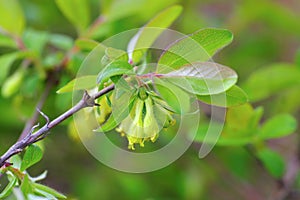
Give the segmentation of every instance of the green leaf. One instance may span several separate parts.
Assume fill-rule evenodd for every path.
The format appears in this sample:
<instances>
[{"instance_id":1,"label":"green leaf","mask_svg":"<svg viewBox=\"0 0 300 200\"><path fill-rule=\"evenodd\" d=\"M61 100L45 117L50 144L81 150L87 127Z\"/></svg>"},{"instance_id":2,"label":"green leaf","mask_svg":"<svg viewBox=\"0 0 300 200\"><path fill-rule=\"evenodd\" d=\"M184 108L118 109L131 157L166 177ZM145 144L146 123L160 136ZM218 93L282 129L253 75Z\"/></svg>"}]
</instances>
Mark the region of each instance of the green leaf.
<instances>
[{"instance_id":1,"label":"green leaf","mask_svg":"<svg viewBox=\"0 0 300 200\"><path fill-rule=\"evenodd\" d=\"M154 79L155 84L155 88L156 88L158 92L160 97L164 99L171 108L177 113L187 113L190 109L190 96L185 92L181 89L173 84L170 83L157 78Z\"/></svg>"},{"instance_id":2,"label":"green leaf","mask_svg":"<svg viewBox=\"0 0 300 200\"><path fill-rule=\"evenodd\" d=\"M25 174L21 184L20 188L23 193L25 197L29 194L33 193L34 187L33 189L33 184L30 180L28 174Z\"/></svg>"},{"instance_id":3,"label":"green leaf","mask_svg":"<svg viewBox=\"0 0 300 200\"><path fill-rule=\"evenodd\" d=\"M226 107L237 106L246 103L248 100L247 94L240 88L237 86L235 85L225 92L218 94L209 96L207 95L203 96L197 95L198 100L199 100L208 104L214 105L222 107Z\"/></svg>"},{"instance_id":4,"label":"green leaf","mask_svg":"<svg viewBox=\"0 0 300 200\"><path fill-rule=\"evenodd\" d=\"M12 0L6 1L8 0L0 0L0 28L2 28L10 33L20 36L22 33L25 26L25 21L23 12L21 7L19 4L18 0Z\"/></svg>"},{"instance_id":5,"label":"green leaf","mask_svg":"<svg viewBox=\"0 0 300 200\"><path fill-rule=\"evenodd\" d=\"M60 94L62 93L71 92L75 90L85 90L95 88L97 85L96 81L97 77L98 76L92 75L87 75L89 76L84 76L74 79L58 90L56 93Z\"/></svg>"},{"instance_id":6,"label":"green leaf","mask_svg":"<svg viewBox=\"0 0 300 200\"><path fill-rule=\"evenodd\" d=\"M109 80L111 77L119 75L128 74L133 74L133 68L127 61L117 60L107 65L98 75L97 79L97 83L98 83L101 85L105 82Z\"/></svg>"},{"instance_id":7,"label":"green leaf","mask_svg":"<svg viewBox=\"0 0 300 200\"><path fill-rule=\"evenodd\" d=\"M56 3L59 8L62 12L68 19L78 30L79 33L82 33L89 24L90 22L90 14L89 1L77 0L55 0Z\"/></svg>"},{"instance_id":8,"label":"green leaf","mask_svg":"<svg viewBox=\"0 0 300 200\"><path fill-rule=\"evenodd\" d=\"M70 37L66 35L58 34L50 34L49 37L49 43L54 46L63 50L68 50L72 48L73 46L73 39Z\"/></svg>"},{"instance_id":9,"label":"green leaf","mask_svg":"<svg viewBox=\"0 0 300 200\"><path fill-rule=\"evenodd\" d=\"M300 72L299 68L295 67L294 65L286 64L274 64L268 67L255 71L242 86L242 87L248 95L250 100L254 102L267 98L284 90L291 87L291 86L300 85Z\"/></svg>"},{"instance_id":10,"label":"green leaf","mask_svg":"<svg viewBox=\"0 0 300 200\"><path fill-rule=\"evenodd\" d=\"M145 52L145 48L146 49L150 48L152 44L164 30L165 28L169 27L180 14L182 10L181 6L176 5L166 9L158 14L142 28L139 31L131 40L128 45L127 52L128 50L129 55L129 59L135 63L139 62ZM141 49L144 49L143 53L140 52ZM156 28L148 28L150 27L158 27Z\"/></svg>"},{"instance_id":11,"label":"green leaf","mask_svg":"<svg viewBox=\"0 0 300 200\"><path fill-rule=\"evenodd\" d=\"M15 185L16 187L17 181L18 179L15 177L13 177L8 184L0 194L0 199L4 199L4 198L9 196L11 194L14 187Z\"/></svg>"},{"instance_id":12,"label":"green leaf","mask_svg":"<svg viewBox=\"0 0 300 200\"><path fill-rule=\"evenodd\" d=\"M220 123L212 120L211 124L207 123L201 123L196 136L195 140L201 142L205 141L213 143L216 139L214 135L206 135L209 128L212 130L218 130L223 129L221 134L217 141L217 145L224 146L241 146L255 142L254 138L256 133L258 129L258 123L262 115L262 109L260 108L253 109L251 105L245 102L245 104L228 108L226 115L225 124Z\"/></svg>"},{"instance_id":13,"label":"green leaf","mask_svg":"<svg viewBox=\"0 0 300 200\"><path fill-rule=\"evenodd\" d=\"M267 139L278 138L286 136L295 132L297 128L297 122L295 118L288 114L279 114L270 119L266 122L264 124L262 127L260 134L257 136L262 139Z\"/></svg>"},{"instance_id":14,"label":"green leaf","mask_svg":"<svg viewBox=\"0 0 300 200\"><path fill-rule=\"evenodd\" d=\"M258 158L260 159L265 167L273 177L277 178L281 178L284 175L285 171L285 162L280 154L272 150L268 149L264 148L266 149L259 150L257 153Z\"/></svg>"},{"instance_id":15,"label":"green leaf","mask_svg":"<svg viewBox=\"0 0 300 200\"><path fill-rule=\"evenodd\" d=\"M49 35L47 32L43 31L39 31L32 29L28 29L24 32L23 36L23 40L26 47L37 55L39 56L42 54L45 47L49 39Z\"/></svg>"},{"instance_id":16,"label":"green leaf","mask_svg":"<svg viewBox=\"0 0 300 200\"><path fill-rule=\"evenodd\" d=\"M225 66L216 63L208 62L196 62L191 65L187 65L179 69L166 74L161 74L161 78L165 79L169 81L187 91L194 94L201 95L206 95L222 93L230 88L236 83L237 79L237 74L231 69Z\"/></svg>"},{"instance_id":17,"label":"green leaf","mask_svg":"<svg viewBox=\"0 0 300 200\"><path fill-rule=\"evenodd\" d=\"M18 52L16 52L12 53L3 55L0 56L0 67L1 71L0 76L0 84L2 84L2 83L6 77L10 70L10 68L12 64L18 56Z\"/></svg>"},{"instance_id":18,"label":"green leaf","mask_svg":"<svg viewBox=\"0 0 300 200\"><path fill-rule=\"evenodd\" d=\"M27 169L28 168L41 160L43 155L43 152L40 147L34 144L32 144L27 148L22 161L20 170L23 171Z\"/></svg>"},{"instance_id":19,"label":"green leaf","mask_svg":"<svg viewBox=\"0 0 300 200\"><path fill-rule=\"evenodd\" d=\"M34 183L34 187L39 190L42 191L43 191L58 198L64 199L68 198L66 196L51 188L44 185L38 183Z\"/></svg>"},{"instance_id":20,"label":"green leaf","mask_svg":"<svg viewBox=\"0 0 300 200\"><path fill-rule=\"evenodd\" d=\"M82 50L92 51L93 49L97 47L100 43L99 43L96 41L90 39L80 38L75 41L75 45L78 47Z\"/></svg>"},{"instance_id":21,"label":"green leaf","mask_svg":"<svg viewBox=\"0 0 300 200\"><path fill-rule=\"evenodd\" d=\"M2 96L6 98L10 97L14 94L19 90L21 85L26 71L22 68L20 68L12 75L8 78L7 78L2 87Z\"/></svg>"},{"instance_id":22,"label":"green leaf","mask_svg":"<svg viewBox=\"0 0 300 200\"><path fill-rule=\"evenodd\" d=\"M116 60L121 60L127 62L128 62L128 56L127 52L124 51L119 49L116 49L109 47L105 49L105 55L103 56L101 61L103 65L106 65Z\"/></svg>"},{"instance_id":23,"label":"green leaf","mask_svg":"<svg viewBox=\"0 0 300 200\"><path fill-rule=\"evenodd\" d=\"M117 20L131 16L141 18L141 20L146 20L150 18L155 13L160 10L177 2L177 0L163 0L165 1L157 0L151 0L151 6L149 6L149 0L112 0L114 1L108 0L104 0L102 1L101 2L101 12L106 19L111 22Z\"/></svg>"},{"instance_id":24,"label":"green leaf","mask_svg":"<svg viewBox=\"0 0 300 200\"><path fill-rule=\"evenodd\" d=\"M209 28L207 29L203 29L190 35L189 37L186 37L176 42L165 51L160 58L158 64L157 73L164 73L168 72L172 69L178 69L184 65L194 62L199 61L206 61L210 59L217 51L231 43L233 39L233 35L230 31L223 29Z\"/></svg>"},{"instance_id":25,"label":"green leaf","mask_svg":"<svg viewBox=\"0 0 300 200\"><path fill-rule=\"evenodd\" d=\"M42 61L43 67L46 69L53 69L60 64L64 57L64 53L63 53L59 51L51 53L50 53L45 56Z\"/></svg>"}]
</instances>

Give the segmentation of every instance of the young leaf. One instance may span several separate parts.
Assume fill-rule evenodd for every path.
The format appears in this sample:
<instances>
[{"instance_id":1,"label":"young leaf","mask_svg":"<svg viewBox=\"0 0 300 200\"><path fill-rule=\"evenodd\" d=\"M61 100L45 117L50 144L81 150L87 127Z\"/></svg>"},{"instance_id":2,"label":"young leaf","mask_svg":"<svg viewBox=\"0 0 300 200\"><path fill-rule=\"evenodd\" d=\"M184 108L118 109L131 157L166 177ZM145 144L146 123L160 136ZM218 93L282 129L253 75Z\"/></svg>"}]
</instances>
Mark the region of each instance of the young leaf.
<instances>
[{"instance_id":1,"label":"young leaf","mask_svg":"<svg viewBox=\"0 0 300 200\"><path fill-rule=\"evenodd\" d=\"M4 199L4 198L9 196L12 192L12 190L17 183L17 180L19 180L15 177L13 177L8 184L0 194L0 199Z\"/></svg>"},{"instance_id":2,"label":"young leaf","mask_svg":"<svg viewBox=\"0 0 300 200\"><path fill-rule=\"evenodd\" d=\"M225 124L220 123L212 121L212 123L201 124L195 139L196 141L203 142L206 136L209 138L205 141L210 141L210 135L206 135L208 129L214 130L218 130L223 129L220 137L217 142L217 145L223 145L231 146L235 145L242 146L254 142L254 133L256 133L257 129L258 122L262 113L262 109L258 108L254 110L250 104L246 103L245 104L238 106L231 107L227 109ZM211 137L212 143L216 139L212 133L212 139Z\"/></svg>"},{"instance_id":3,"label":"young leaf","mask_svg":"<svg viewBox=\"0 0 300 200\"><path fill-rule=\"evenodd\" d=\"M242 86L242 87L248 95L250 100L254 102L264 99L272 95L276 94L285 89L295 85L300 85L300 70L296 66L288 64L274 64L270 66L256 71L255 71Z\"/></svg>"},{"instance_id":4,"label":"young leaf","mask_svg":"<svg viewBox=\"0 0 300 200\"><path fill-rule=\"evenodd\" d=\"M275 152L275 151L268 149L262 149L264 150L259 150L257 154L258 157L262 162L265 167L273 177L277 178L281 178L284 174L285 170L285 162L282 157L282 156Z\"/></svg>"},{"instance_id":5,"label":"young leaf","mask_svg":"<svg viewBox=\"0 0 300 200\"><path fill-rule=\"evenodd\" d=\"M80 38L75 41L75 45L81 49L82 50L91 51L99 45L103 45L99 43L98 42L90 39ZM103 47L105 50L104 44Z\"/></svg>"},{"instance_id":6,"label":"young leaf","mask_svg":"<svg viewBox=\"0 0 300 200\"><path fill-rule=\"evenodd\" d=\"M236 83L237 79L237 74L231 69L225 66L218 64L210 62L196 62L191 65L187 65L179 69L166 74L162 74L161 78L165 79L191 93L199 95L206 95L222 93L230 88Z\"/></svg>"},{"instance_id":7,"label":"young leaf","mask_svg":"<svg viewBox=\"0 0 300 200\"><path fill-rule=\"evenodd\" d=\"M49 35L47 32L43 31L39 31L32 29L26 29L24 33L22 38L26 47L27 48L33 52L35 53L33 54L40 56L43 52L45 46L49 39Z\"/></svg>"},{"instance_id":8,"label":"young leaf","mask_svg":"<svg viewBox=\"0 0 300 200\"><path fill-rule=\"evenodd\" d=\"M24 196L28 196L26 195L33 193L34 188L33 187L33 182L30 181L28 174L25 174L21 184L20 188L24 195Z\"/></svg>"},{"instance_id":9,"label":"young leaf","mask_svg":"<svg viewBox=\"0 0 300 200\"><path fill-rule=\"evenodd\" d=\"M82 33L89 24L90 22L90 16L89 1L75 0L55 0L56 3L59 8L62 12L77 29L78 29L79 33Z\"/></svg>"},{"instance_id":10,"label":"young leaf","mask_svg":"<svg viewBox=\"0 0 300 200\"><path fill-rule=\"evenodd\" d=\"M98 75L97 79L97 83L101 85L105 82L109 80L111 77L119 75L127 74L131 74L133 73L133 69L131 65L126 61L118 60L115 61L107 65Z\"/></svg>"},{"instance_id":11,"label":"young leaf","mask_svg":"<svg viewBox=\"0 0 300 200\"><path fill-rule=\"evenodd\" d=\"M103 57L101 61L103 65L106 65L116 60L128 61L128 56L127 52L124 51L119 49L116 49L109 47L105 49L105 55Z\"/></svg>"},{"instance_id":12,"label":"young leaf","mask_svg":"<svg viewBox=\"0 0 300 200\"><path fill-rule=\"evenodd\" d=\"M62 93L71 92L75 90L85 90L95 88L97 85L96 81L97 77L98 76L91 75L87 76L84 76L74 79L68 83L63 87L59 89L56 93L60 94Z\"/></svg>"},{"instance_id":13,"label":"young leaf","mask_svg":"<svg viewBox=\"0 0 300 200\"><path fill-rule=\"evenodd\" d=\"M38 183L34 183L34 187L38 190L43 191L53 196L59 198L64 199L68 198L66 196L51 188L44 185Z\"/></svg>"},{"instance_id":14,"label":"young leaf","mask_svg":"<svg viewBox=\"0 0 300 200\"><path fill-rule=\"evenodd\" d=\"M184 91L180 88L173 84L166 81L164 81L158 78L153 79L155 83L155 87L159 93L159 96L161 96L173 110L177 113L187 113L190 109L190 96Z\"/></svg>"},{"instance_id":15,"label":"young leaf","mask_svg":"<svg viewBox=\"0 0 300 200\"><path fill-rule=\"evenodd\" d=\"M23 12L21 7L19 4L18 0L8 0L10 1L4 0L0 0L0 29L2 28L8 32L20 36L22 33L25 25L25 21Z\"/></svg>"},{"instance_id":16,"label":"young leaf","mask_svg":"<svg viewBox=\"0 0 300 200\"><path fill-rule=\"evenodd\" d=\"M158 14L142 28L139 31L131 40L128 45L127 50L127 51L129 55L129 59L135 63L139 62L144 53L145 52L142 53L138 50L150 48L152 44L164 30L164 28L166 28L170 26L173 22L180 14L182 10L181 6L176 5L171 7L170 7L163 11ZM149 27L158 27L156 28L150 28L149 30Z\"/></svg>"},{"instance_id":17,"label":"young leaf","mask_svg":"<svg viewBox=\"0 0 300 200\"><path fill-rule=\"evenodd\" d=\"M222 93L209 96L209 95L202 96L198 95L197 96L198 100L199 100L208 104L214 105L222 107L226 107L237 106L246 103L248 100L247 94L240 88L238 86L234 85L228 90Z\"/></svg>"},{"instance_id":18,"label":"young leaf","mask_svg":"<svg viewBox=\"0 0 300 200\"><path fill-rule=\"evenodd\" d=\"M6 77L9 72L10 68L10 67L14 61L18 56L18 52L16 52L12 53L3 55L1 55L0 60L1 71L0 76L0 85Z\"/></svg>"},{"instance_id":19,"label":"young leaf","mask_svg":"<svg viewBox=\"0 0 300 200\"><path fill-rule=\"evenodd\" d=\"M43 152L40 147L34 144L31 144L27 149L24 155L20 170L23 171L27 169L28 168L41 160L43 155Z\"/></svg>"},{"instance_id":20,"label":"young leaf","mask_svg":"<svg viewBox=\"0 0 300 200\"><path fill-rule=\"evenodd\" d=\"M165 73L170 71L170 69L178 69L183 66L190 63L198 61L206 61L210 59L217 51L231 43L233 39L233 35L230 31L223 29L209 28L207 29L203 29L199 31L194 33L187 37L175 42L174 44L167 49L165 51L159 59L158 64L157 73Z\"/></svg>"},{"instance_id":21,"label":"young leaf","mask_svg":"<svg viewBox=\"0 0 300 200\"><path fill-rule=\"evenodd\" d=\"M297 122L295 118L288 114L279 114L270 119L266 122L264 124L259 135L259 138L264 139L269 139L283 137L293 133L297 128Z\"/></svg>"}]
</instances>

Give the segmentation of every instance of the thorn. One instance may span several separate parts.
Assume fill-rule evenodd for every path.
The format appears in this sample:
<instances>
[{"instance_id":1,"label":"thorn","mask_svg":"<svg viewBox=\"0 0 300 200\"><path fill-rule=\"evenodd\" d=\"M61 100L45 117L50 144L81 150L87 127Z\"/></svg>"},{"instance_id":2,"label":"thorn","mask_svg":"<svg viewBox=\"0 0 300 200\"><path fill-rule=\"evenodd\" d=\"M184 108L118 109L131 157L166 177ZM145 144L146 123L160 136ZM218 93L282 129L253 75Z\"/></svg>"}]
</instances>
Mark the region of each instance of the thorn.
<instances>
[{"instance_id":1,"label":"thorn","mask_svg":"<svg viewBox=\"0 0 300 200\"><path fill-rule=\"evenodd\" d=\"M47 128L50 122L49 117L45 114L38 108L35 109L46 119L46 122Z\"/></svg>"}]
</instances>

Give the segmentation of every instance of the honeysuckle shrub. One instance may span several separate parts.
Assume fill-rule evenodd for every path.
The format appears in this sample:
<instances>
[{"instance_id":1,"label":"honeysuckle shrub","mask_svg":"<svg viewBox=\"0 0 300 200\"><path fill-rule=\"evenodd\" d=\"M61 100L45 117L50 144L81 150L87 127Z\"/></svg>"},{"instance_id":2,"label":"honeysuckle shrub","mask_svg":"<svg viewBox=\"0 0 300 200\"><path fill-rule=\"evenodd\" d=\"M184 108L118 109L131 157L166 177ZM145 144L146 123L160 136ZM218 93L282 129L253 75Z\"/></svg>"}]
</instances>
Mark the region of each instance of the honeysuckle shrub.
<instances>
[{"instance_id":1,"label":"honeysuckle shrub","mask_svg":"<svg viewBox=\"0 0 300 200\"><path fill-rule=\"evenodd\" d=\"M43 30L37 26L32 26L28 21L37 13L24 14L23 8L33 6L17 0L0 0L0 81L2 98L10 103L0 107L6 113L2 120L9 126L23 126L23 120L29 118L36 105L38 95L47 88L46 83L54 75L54 84L58 94L50 95L44 110L51 116L56 116L71 106L71 92L87 90L90 95L105 88L114 86L113 90L95 100L98 106L84 110L96 116L98 126L94 128L95 134L104 134L111 131L126 141L125 148L137 152L142 148L155 147L162 131L168 138L175 135L173 127L177 125L179 116L189 111L195 102L203 107L200 124L189 124L190 129L197 129L196 138L189 138L196 143L214 143L215 138L208 138L206 134L209 127L216 128L223 126L222 120L210 123L209 118L210 113L205 113L206 105L226 108L225 124L220 136L216 142L217 148L226 149L221 154L228 158L224 162L236 176L245 178L250 165L244 165L236 160L248 160L246 149L254 155L275 180L282 180L287 170L287 164L284 157L268 145L270 141L295 133L298 121L291 115L299 110L299 83L300 77L299 58L293 63L275 63L257 70L249 76L249 71L259 59L255 60L239 48L221 64L212 61L212 57L233 41L232 31L221 28L203 28L188 34L172 43L157 56L149 47L177 20L184 8L170 0L164 1L153 0L150 7L148 0L108 1L101 2L101 14L90 7L97 4L93 1L56 0L54 6L65 17L62 21L66 26L73 27L74 32L65 34L54 31ZM27 147L24 154L14 156L0 169L6 180L1 186L0 199L66 199L66 196L49 187L38 182L46 178L47 171L36 177L27 172L40 161L47 150L42 141ZM298 20L271 2L262 2L260 10L253 9L257 2L253 1L240 5L238 13L247 13L242 10L256 11L247 22L261 15L263 21L274 21L273 25L280 31L292 30L293 34L299 36ZM124 26L132 23L136 26L144 24L132 38L126 42L126 49L118 49L112 46L107 46L101 42L114 34L134 26ZM83 61L96 47L103 52L95 64L98 74L75 77ZM78 142L74 121L66 121L70 138ZM247 39L257 49L268 46L262 41L247 35ZM189 176L184 178L187 183L193 182L198 171L189 163ZM148 188L135 178L135 182L128 183L123 180L123 185L144 188ZM182 21L188 19L189 27L199 28L189 15L184 14ZM194 197L193 187L189 186L187 191L192 191L182 198ZM237 86L238 76L232 67L245 77ZM274 18L266 16L263 8L275 13ZM154 61L155 65L150 71L144 70L146 66ZM238 30L242 27L237 25L236 34L246 34ZM1 151L7 148L2 142ZM8 106L14 110L13 115L11 110L7 110ZM277 22L285 20L286 25ZM235 149L227 152L227 148ZM45 27L46 22L39 27ZM256 105L266 105L265 108Z\"/></svg>"}]
</instances>

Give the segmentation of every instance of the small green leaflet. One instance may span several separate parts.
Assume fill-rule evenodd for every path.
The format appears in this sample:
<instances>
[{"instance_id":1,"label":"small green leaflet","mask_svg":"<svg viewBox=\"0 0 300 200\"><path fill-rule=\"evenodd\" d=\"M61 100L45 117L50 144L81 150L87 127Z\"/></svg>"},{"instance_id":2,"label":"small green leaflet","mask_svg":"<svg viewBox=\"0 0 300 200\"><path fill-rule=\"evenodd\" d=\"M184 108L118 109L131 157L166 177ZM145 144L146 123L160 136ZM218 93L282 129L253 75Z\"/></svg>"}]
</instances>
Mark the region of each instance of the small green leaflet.
<instances>
[{"instance_id":1,"label":"small green leaflet","mask_svg":"<svg viewBox=\"0 0 300 200\"><path fill-rule=\"evenodd\" d=\"M133 68L127 61L117 60L107 65L98 75L97 79L97 83L101 85L105 82L109 80L111 77L119 75L128 74L133 74Z\"/></svg>"},{"instance_id":2,"label":"small green leaflet","mask_svg":"<svg viewBox=\"0 0 300 200\"><path fill-rule=\"evenodd\" d=\"M150 48L153 43L164 30L171 25L180 14L182 10L181 6L176 5L166 9L158 14L142 28L139 31L131 40L128 45L127 50L127 51L129 55L129 59L134 63L136 63L140 61L146 50L146 49ZM141 50L143 51L141 54Z\"/></svg>"},{"instance_id":3,"label":"small green leaflet","mask_svg":"<svg viewBox=\"0 0 300 200\"><path fill-rule=\"evenodd\" d=\"M207 28L194 33L189 36L177 41L167 49L165 51L160 58L158 62L157 73L165 73L170 71L173 69L178 69L184 65L198 61L206 61L210 59L217 51L231 43L233 39L233 36L231 32L225 29Z\"/></svg>"},{"instance_id":4,"label":"small green leaflet","mask_svg":"<svg viewBox=\"0 0 300 200\"><path fill-rule=\"evenodd\" d=\"M176 113L185 113L189 112L190 108L190 96L184 91L180 88L173 84L163 80L156 78L154 80L155 84L155 88L156 88L159 94Z\"/></svg>"},{"instance_id":5,"label":"small green leaflet","mask_svg":"<svg viewBox=\"0 0 300 200\"><path fill-rule=\"evenodd\" d=\"M27 49L31 51L35 56L40 56L42 55L46 45L49 40L49 38L50 34L48 32L44 31L40 31L32 29L26 29L23 34L22 38Z\"/></svg>"},{"instance_id":6,"label":"small green leaflet","mask_svg":"<svg viewBox=\"0 0 300 200\"><path fill-rule=\"evenodd\" d=\"M24 179L23 177L22 183L20 187L21 191L23 192L24 196L27 196L28 194L32 194L34 190L33 184L34 183L30 181L28 174L25 174Z\"/></svg>"},{"instance_id":7,"label":"small green leaflet","mask_svg":"<svg viewBox=\"0 0 300 200\"><path fill-rule=\"evenodd\" d=\"M199 95L203 95L218 94L228 90L230 88L236 83L237 79L237 74L231 69L225 66L216 63L210 62L197 62L190 65L187 65L179 69L166 74L161 74L161 78L169 81L187 91L187 92Z\"/></svg>"},{"instance_id":8,"label":"small green leaflet","mask_svg":"<svg viewBox=\"0 0 300 200\"><path fill-rule=\"evenodd\" d=\"M82 50L91 51L99 45L102 45L105 50L105 46L101 44L94 40L84 38L80 38L76 40L75 43L76 47L80 48Z\"/></svg>"},{"instance_id":9,"label":"small green leaflet","mask_svg":"<svg viewBox=\"0 0 300 200\"><path fill-rule=\"evenodd\" d=\"M72 38L69 36L61 34L50 34L49 37L49 43L54 46L63 50L68 50L72 48L73 46L73 42L74 42Z\"/></svg>"},{"instance_id":10,"label":"small green leaflet","mask_svg":"<svg viewBox=\"0 0 300 200\"><path fill-rule=\"evenodd\" d=\"M106 65L116 60L128 61L128 56L127 52L123 51L124 50L116 49L111 47L107 47L105 51L105 55L103 57L101 61L103 65Z\"/></svg>"},{"instance_id":11,"label":"small green leaflet","mask_svg":"<svg viewBox=\"0 0 300 200\"><path fill-rule=\"evenodd\" d=\"M203 96L197 95L198 100L199 100L208 104L214 105L222 107L226 107L237 106L246 103L248 100L247 94L240 88L238 86L234 85L228 90L222 93L213 95L207 95Z\"/></svg>"},{"instance_id":12,"label":"small green leaflet","mask_svg":"<svg viewBox=\"0 0 300 200\"><path fill-rule=\"evenodd\" d=\"M96 75L87 75L89 76L84 76L74 79L71 81L66 85L58 90L57 93L62 93L71 92L75 90L85 90L95 88L97 85L96 81L97 77Z\"/></svg>"},{"instance_id":13,"label":"small green leaflet","mask_svg":"<svg viewBox=\"0 0 300 200\"><path fill-rule=\"evenodd\" d=\"M284 174L286 166L285 167L285 162L282 156L276 152L270 149L264 148L266 149L259 150L257 153L257 157L261 160L263 164L269 172L274 178L281 178Z\"/></svg>"},{"instance_id":14,"label":"small green leaflet","mask_svg":"<svg viewBox=\"0 0 300 200\"><path fill-rule=\"evenodd\" d=\"M288 114L279 114L266 121L262 127L262 128L258 137L262 139L267 139L278 138L286 136L292 134L297 128L297 122L295 118Z\"/></svg>"},{"instance_id":15,"label":"small green leaflet","mask_svg":"<svg viewBox=\"0 0 300 200\"><path fill-rule=\"evenodd\" d=\"M34 144L32 144L27 148L22 161L20 169L22 171L26 170L28 168L38 162L42 159L43 153L42 149L38 146Z\"/></svg>"},{"instance_id":16,"label":"small green leaflet","mask_svg":"<svg viewBox=\"0 0 300 200\"><path fill-rule=\"evenodd\" d=\"M224 146L242 146L247 144L257 142L256 137L259 131L259 122L264 111L259 107L254 110L250 104L246 103L239 106L229 107L226 114L226 119L225 124L220 123L212 120L211 124L208 122L201 123L195 140L199 142L203 142L205 137L207 136L207 142L213 142L213 136L210 140L210 135L206 135L209 128L213 130L219 130L220 125L223 129L220 137L217 142L217 145Z\"/></svg>"}]
</instances>

